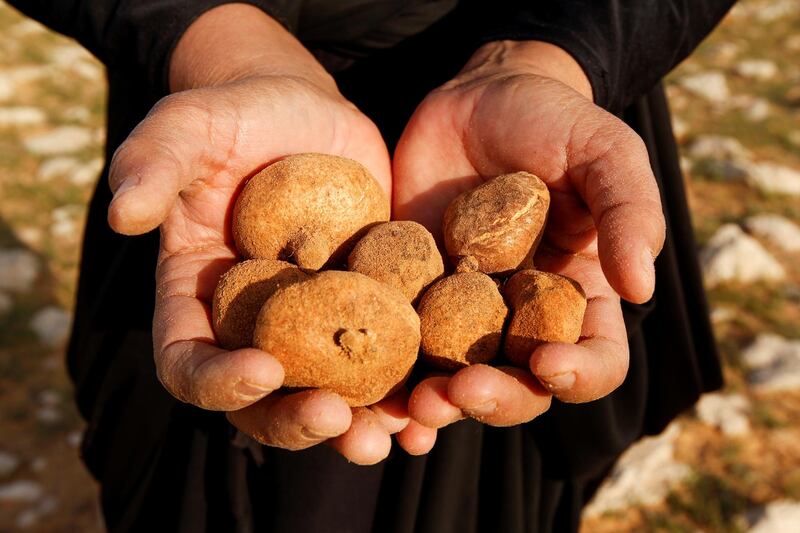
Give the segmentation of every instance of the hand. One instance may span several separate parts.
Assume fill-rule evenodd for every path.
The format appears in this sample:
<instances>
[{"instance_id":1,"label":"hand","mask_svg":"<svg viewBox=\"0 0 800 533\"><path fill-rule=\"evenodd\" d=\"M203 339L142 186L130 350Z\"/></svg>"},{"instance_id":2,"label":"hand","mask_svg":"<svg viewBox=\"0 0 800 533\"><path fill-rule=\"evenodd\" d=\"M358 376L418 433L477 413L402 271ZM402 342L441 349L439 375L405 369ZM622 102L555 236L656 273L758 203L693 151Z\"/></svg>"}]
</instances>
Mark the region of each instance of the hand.
<instances>
[{"instance_id":1,"label":"hand","mask_svg":"<svg viewBox=\"0 0 800 533\"><path fill-rule=\"evenodd\" d=\"M654 287L654 259L663 245L665 229L659 194L643 142L628 126L592 103L590 86L579 65L566 52L550 44L535 42L494 42L481 48L457 77L428 95L413 115L398 144L393 167L394 217L419 221L440 237L442 214L452 198L495 175L521 170L528 170L546 181L552 196L547 230L535 260L537 268L571 277L580 283L589 298L580 341L576 344L551 343L537 348L530 359L530 371L476 365L463 369L451 377L433 377L421 382L410 396L411 419L436 429L468 415L492 425L514 425L530 420L548 408L551 394L566 402L586 402L607 395L623 382L628 366L627 336L620 306L620 296L635 303L649 300Z\"/></svg>"},{"instance_id":2,"label":"hand","mask_svg":"<svg viewBox=\"0 0 800 533\"><path fill-rule=\"evenodd\" d=\"M114 194L107 217L113 230L125 234L140 234L161 226L161 245L157 271L157 293L153 332L156 367L160 381L176 398L206 409L228 411L230 422L264 444L295 450L326 441L354 463L371 464L387 456L391 445L390 434L402 431L409 423L404 392L371 407L351 410L341 397L328 391L313 390L292 394L272 392L283 384L283 369L275 358L254 348L226 351L216 346L208 308L219 276L237 261L228 221L234 197L245 179L275 159L297 152L320 152L344 156L362 162L389 193L390 165L387 150L375 125L340 95L332 79L310 54L277 23L255 7L231 4L211 10L198 19L183 36L172 58L170 80L175 93L160 101L118 149L111 163L110 182ZM411 425L399 439L412 449L421 433Z\"/></svg>"}]
</instances>

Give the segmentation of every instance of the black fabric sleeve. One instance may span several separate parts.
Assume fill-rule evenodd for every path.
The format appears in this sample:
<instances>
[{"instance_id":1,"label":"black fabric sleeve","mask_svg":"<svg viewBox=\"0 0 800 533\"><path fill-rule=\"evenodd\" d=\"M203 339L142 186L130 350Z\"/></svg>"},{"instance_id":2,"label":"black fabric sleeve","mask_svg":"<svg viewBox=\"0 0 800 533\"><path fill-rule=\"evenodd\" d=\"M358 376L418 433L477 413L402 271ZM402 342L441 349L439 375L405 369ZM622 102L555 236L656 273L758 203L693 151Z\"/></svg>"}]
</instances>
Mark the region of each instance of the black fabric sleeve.
<instances>
[{"instance_id":1,"label":"black fabric sleeve","mask_svg":"<svg viewBox=\"0 0 800 533\"><path fill-rule=\"evenodd\" d=\"M502 13L489 23L480 39L481 43L502 39L519 40L541 40L557 45L571 54L580 64L590 80L597 104L613 112L618 113L650 89L673 68L691 53L719 22L734 4L735 0L510 0L501 2L497 12Z\"/></svg>"},{"instance_id":2,"label":"black fabric sleeve","mask_svg":"<svg viewBox=\"0 0 800 533\"><path fill-rule=\"evenodd\" d=\"M23 13L58 32L74 38L104 63L110 69L120 69L145 77L156 92L168 93L168 62L174 48L182 35L195 19L212 8L235 1L251 4L263 10L291 30L297 19L300 2L292 0L54 0L7 0L10 4Z\"/></svg>"}]
</instances>

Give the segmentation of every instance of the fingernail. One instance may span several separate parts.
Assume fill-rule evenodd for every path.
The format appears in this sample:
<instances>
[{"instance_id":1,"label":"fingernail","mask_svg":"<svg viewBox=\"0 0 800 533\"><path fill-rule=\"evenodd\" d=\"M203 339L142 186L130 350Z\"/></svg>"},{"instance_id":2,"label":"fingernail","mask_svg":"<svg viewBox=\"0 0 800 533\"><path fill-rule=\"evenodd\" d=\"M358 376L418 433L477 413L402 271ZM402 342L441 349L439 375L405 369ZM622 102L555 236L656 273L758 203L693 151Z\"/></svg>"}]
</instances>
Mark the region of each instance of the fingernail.
<instances>
[{"instance_id":1,"label":"fingernail","mask_svg":"<svg viewBox=\"0 0 800 533\"><path fill-rule=\"evenodd\" d=\"M238 396L243 399L248 400L258 399L270 393L273 389L242 381L237 384L235 388L235 391Z\"/></svg>"},{"instance_id":2,"label":"fingernail","mask_svg":"<svg viewBox=\"0 0 800 533\"><path fill-rule=\"evenodd\" d=\"M341 433L324 434L326 433L317 432L308 428L309 427L302 426L300 429L300 433L306 438L312 440L320 440L327 439L339 436Z\"/></svg>"},{"instance_id":3,"label":"fingernail","mask_svg":"<svg viewBox=\"0 0 800 533\"><path fill-rule=\"evenodd\" d=\"M116 198L139 185L140 181L138 178L127 178L122 181L118 189L114 192L113 196Z\"/></svg>"},{"instance_id":4,"label":"fingernail","mask_svg":"<svg viewBox=\"0 0 800 533\"><path fill-rule=\"evenodd\" d=\"M474 407L462 409L471 416L476 416L483 417L493 415L497 408L497 404L496 400L491 400L487 402Z\"/></svg>"},{"instance_id":5,"label":"fingernail","mask_svg":"<svg viewBox=\"0 0 800 533\"><path fill-rule=\"evenodd\" d=\"M576 380L576 374L570 371L550 376L539 376L540 380L545 387L551 390L556 390L558 391L570 389L574 384Z\"/></svg>"}]
</instances>

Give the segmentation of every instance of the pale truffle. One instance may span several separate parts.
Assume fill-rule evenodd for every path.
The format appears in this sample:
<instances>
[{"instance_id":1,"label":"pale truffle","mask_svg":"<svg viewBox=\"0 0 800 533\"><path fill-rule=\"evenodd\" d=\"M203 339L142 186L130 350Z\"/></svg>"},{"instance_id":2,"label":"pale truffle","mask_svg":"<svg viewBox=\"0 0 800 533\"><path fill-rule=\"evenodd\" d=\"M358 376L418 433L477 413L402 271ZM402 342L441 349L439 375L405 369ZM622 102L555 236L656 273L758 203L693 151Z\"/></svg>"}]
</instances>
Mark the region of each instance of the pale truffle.
<instances>
[{"instance_id":1,"label":"pale truffle","mask_svg":"<svg viewBox=\"0 0 800 533\"><path fill-rule=\"evenodd\" d=\"M361 273L397 289L412 303L416 302L427 286L444 274L443 260L433 237L424 226L412 221L393 221L374 226L356 245L350 254L348 260L349 270Z\"/></svg>"},{"instance_id":2,"label":"pale truffle","mask_svg":"<svg viewBox=\"0 0 800 533\"><path fill-rule=\"evenodd\" d=\"M522 268L533 267L532 258L543 232L550 200L549 192L545 184L535 175L525 172L518 172L496 177L471 190L461 194L451 202L444 215L443 228L445 246L451 261L459 271L477 270L489 274L495 273L502 274Z\"/></svg>"},{"instance_id":3,"label":"pale truffle","mask_svg":"<svg viewBox=\"0 0 800 533\"><path fill-rule=\"evenodd\" d=\"M358 238L373 224L388 220L390 212L389 199L373 176L358 162L338 156L311 153L290 156L269 166L250 179L236 201L233 216L233 235L238 251L247 258L283 259L295 263L305 269L317 270L327 263L342 262Z\"/></svg>"},{"instance_id":4,"label":"pale truffle","mask_svg":"<svg viewBox=\"0 0 800 533\"><path fill-rule=\"evenodd\" d=\"M486 363L498 355L502 340L502 333L508 310L494 280L481 272L465 272L449 276L433 284L423 296L418 307L421 325L422 340L421 347L425 359L433 365L446 369L456 369L475 363Z\"/></svg>"},{"instance_id":5,"label":"pale truffle","mask_svg":"<svg viewBox=\"0 0 800 533\"><path fill-rule=\"evenodd\" d=\"M587 302L584 292L579 284L570 278L550 273L532 270L524 270L517 273L509 279L504 288L503 293L512 310L512 316L505 337L504 348L505 356L516 365L527 366L534 349L543 343L551 342L576 343L580 337Z\"/></svg>"},{"instance_id":6,"label":"pale truffle","mask_svg":"<svg viewBox=\"0 0 800 533\"><path fill-rule=\"evenodd\" d=\"M257 316L264 302L279 288L305 279L309 276L294 265L282 261L267 259L257 259L240 262L230 269L221 277L215 290L212 307L212 322L218 343L221 347L232 350L252 345L252 335Z\"/></svg>"},{"instance_id":7,"label":"pale truffle","mask_svg":"<svg viewBox=\"0 0 800 533\"><path fill-rule=\"evenodd\" d=\"M253 337L254 346L276 357L283 365L285 372L284 385L288 387L306 387L327 389L339 394L352 406L370 405L383 399L405 381L417 357L420 342L419 319L412 306L395 290L357 272L327 271L313 275L310 279L279 290L264 305L259 313Z\"/></svg>"}]
</instances>

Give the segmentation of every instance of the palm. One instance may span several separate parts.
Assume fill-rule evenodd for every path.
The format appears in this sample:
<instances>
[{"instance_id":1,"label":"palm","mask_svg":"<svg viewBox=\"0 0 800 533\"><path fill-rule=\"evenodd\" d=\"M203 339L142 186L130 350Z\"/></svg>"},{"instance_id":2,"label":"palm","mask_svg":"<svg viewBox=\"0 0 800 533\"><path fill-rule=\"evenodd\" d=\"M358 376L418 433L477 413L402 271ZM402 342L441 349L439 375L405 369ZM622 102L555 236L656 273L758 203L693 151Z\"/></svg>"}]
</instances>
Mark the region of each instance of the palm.
<instances>
[{"instance_id":1,"label":"palm","mask_svg":"<svg viewBox=\"0 0 800 533\"><path fill-rule=\"evenodd\" d=\"M528 74L452 82L432 93L416 111L399 142L394 164L394 214L397 218L418 220L439 237L443 212L453 198L494 175L526 169L544 179L551 192L551 208L544 239L535 259L537 268L572 277L583 286L589 301L578 346L552 344L540 348L531 359L531 368L538 377L558 376L578 369L576 385L563 390L551 386L551 391L565 401L586 401L606 394L620 383L627 370L627 343L617 291L637 301L647 294L646 281L617 267L625 259L626 244L611 234L620 221L612 201L609 165L640 172L645 178L651 175L641 151L636 151L638 169L629 162L618 162L617 150L632 138L625 126L558 81ZM469 413L469 405L485 400L486 392L480 392L463 374L489 373L487 369L468 368L456 374L448 387L450 400ZM517 386L495 371L494 391L501 391L504 378L508 387ZM427 414L423 408L416 413L438 426L446 420ZM653 217L653 232L658 232L659 215ZM542 408L527 411L527 417L538 415ZM415 396L434 398L422 389ZM651 193L653 182L641 185ZM659 206L645 205L645 209L657 210ZM494 388L487 380L482 389Z\"/></svg>"}]
</instances>

